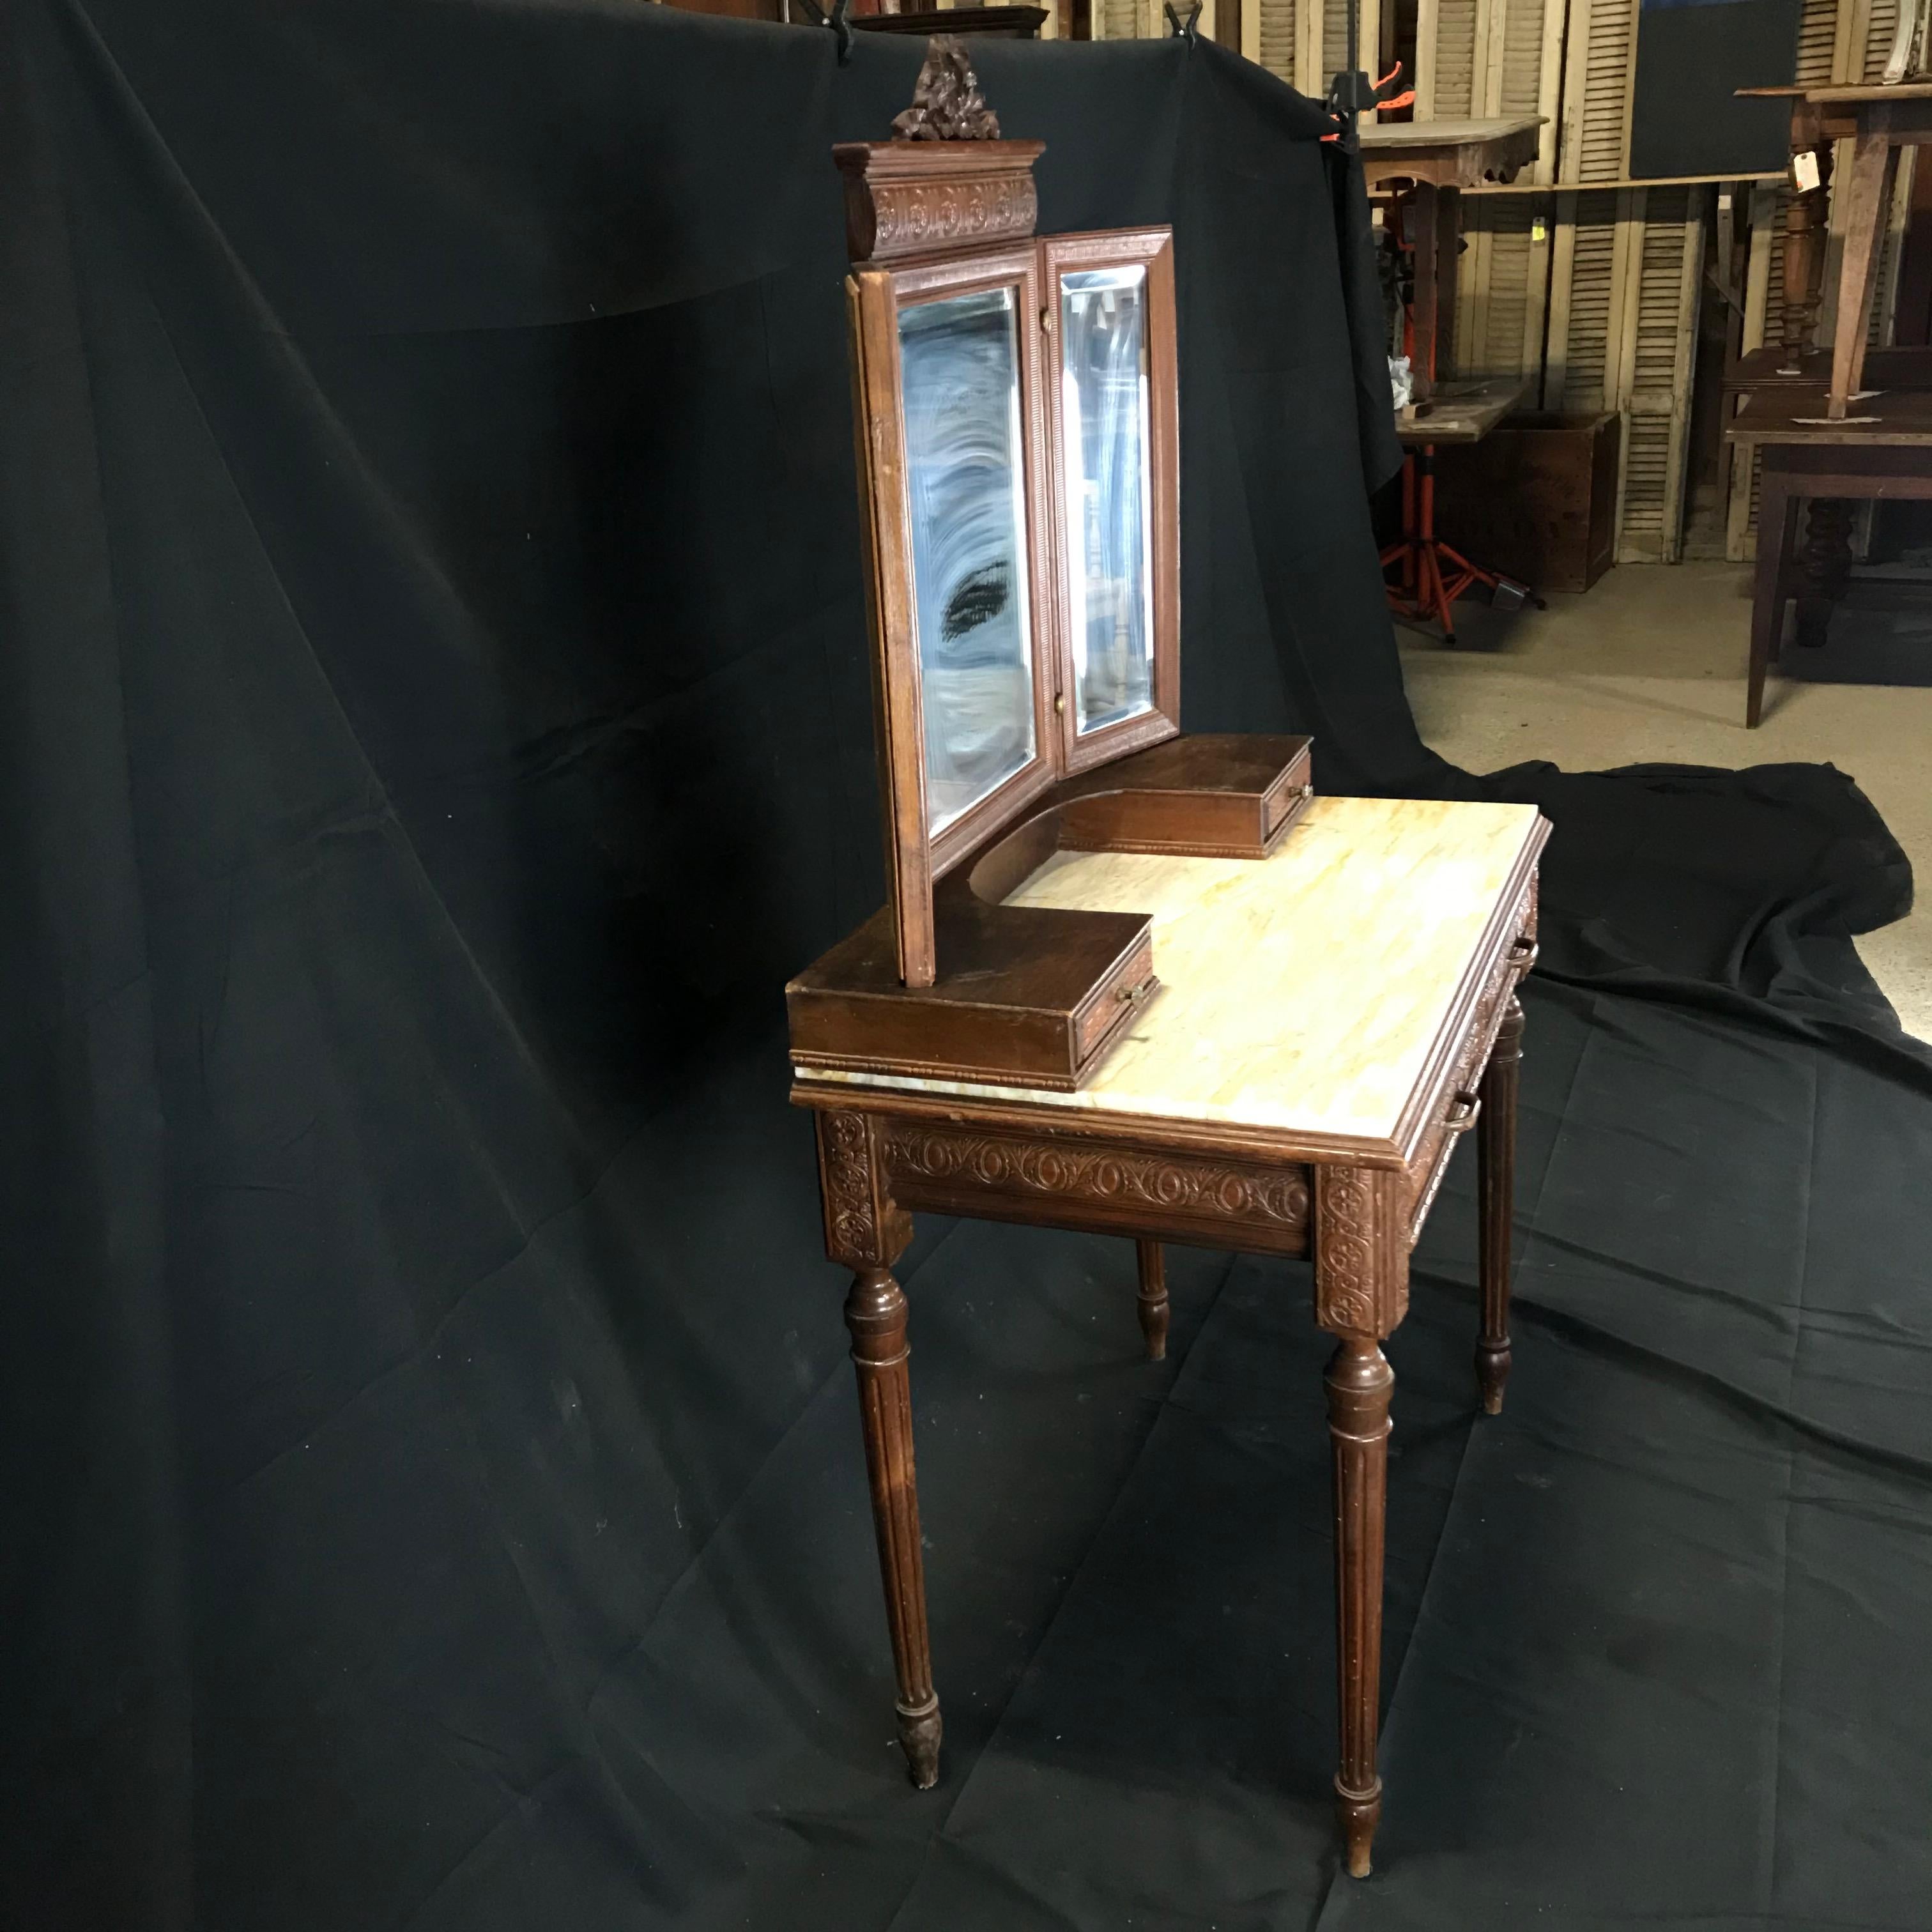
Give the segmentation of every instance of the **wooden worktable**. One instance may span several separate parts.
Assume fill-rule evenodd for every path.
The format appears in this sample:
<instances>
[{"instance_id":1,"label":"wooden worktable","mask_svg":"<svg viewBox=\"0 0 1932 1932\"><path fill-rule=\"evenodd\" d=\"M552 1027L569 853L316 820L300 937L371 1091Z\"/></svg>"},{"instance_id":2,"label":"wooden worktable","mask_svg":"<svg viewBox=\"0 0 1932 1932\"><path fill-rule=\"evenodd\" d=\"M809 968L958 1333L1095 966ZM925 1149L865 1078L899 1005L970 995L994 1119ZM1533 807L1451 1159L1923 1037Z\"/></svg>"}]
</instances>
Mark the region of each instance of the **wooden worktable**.
<instances>
[{"instance_id":1,"label":"wooden worktable","mask_svg":"<svg viewBox=\"0 0 1932 1932\"><path fill-rule=\"evenodd\" d=\"M1384 122L1363 126L1358 134L1365 178L1371 194L1396 180L1425 183L1439 188L1467 189L1488 182L1507 182L1535 160L1544 116L1522 116L1403 123Z\"/></svg>"}]
</instances>

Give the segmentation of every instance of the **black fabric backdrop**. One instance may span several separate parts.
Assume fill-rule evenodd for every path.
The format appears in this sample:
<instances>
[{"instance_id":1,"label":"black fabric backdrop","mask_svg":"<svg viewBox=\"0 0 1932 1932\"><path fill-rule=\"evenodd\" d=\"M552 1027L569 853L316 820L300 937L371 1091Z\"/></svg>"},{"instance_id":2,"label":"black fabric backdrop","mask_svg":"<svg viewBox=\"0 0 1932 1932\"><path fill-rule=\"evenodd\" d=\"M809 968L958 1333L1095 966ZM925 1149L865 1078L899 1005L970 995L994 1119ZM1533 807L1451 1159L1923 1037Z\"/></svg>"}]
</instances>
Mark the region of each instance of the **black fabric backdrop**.
<instances>
[{"instance_id":1,"label":"black fabric backdrop","mask_svg":"<svg viewBox=\"0 0 1932 1932\"><path fill-rule=\"evenodd\" d=\"M917 48L669 15L630 0L20 0L0 14L0 704L7 1183L0 1923L43 1928L1923 1926L1931 1895L1932 1306L1924 1282L1932 1074L1859 968L1847 935L1898 916L1910 875L1847 779L1826 767L1470 778L1425 752L1408 718L1365 506L1392 454L1358 188L1312 108L1207 45L988 46L980 58L1007 130L1046 142L1042 226L1173 221L1180 276L1186 713L1194 727L1309 730L1326 789L1536 796L1556 821L1532 991L1516 1366L1508 1414L1471 1427L1473 1222L1459 1172L1418 1254L1415 1310L1392 1347L1398 1383L1378 1876L1335 1880L1323 1352L1302 1268L1176 1251L1176 1346L1164 1365L1137 1360L1124 1244L932 1222L902 1270L914 1300L920 1460L946 1760L929 1794L906 1786L892 1739L891 1685L843 1334L842 1281L820 1258L808 1124L787 1106L780 986L880 894L840 296L834 139L876 134L908 97Z\"/></svg>"}]
</instances>

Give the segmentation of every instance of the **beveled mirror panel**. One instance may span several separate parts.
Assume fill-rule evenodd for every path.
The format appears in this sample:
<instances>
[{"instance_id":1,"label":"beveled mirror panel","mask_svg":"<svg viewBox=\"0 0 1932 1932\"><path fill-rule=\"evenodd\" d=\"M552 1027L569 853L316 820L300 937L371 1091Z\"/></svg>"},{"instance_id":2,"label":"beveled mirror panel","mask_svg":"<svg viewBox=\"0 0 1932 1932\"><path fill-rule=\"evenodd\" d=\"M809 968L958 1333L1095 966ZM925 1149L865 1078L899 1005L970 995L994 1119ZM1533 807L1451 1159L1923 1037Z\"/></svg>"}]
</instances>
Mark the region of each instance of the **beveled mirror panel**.
<instances>
[{"instance_id":1,"label":"beveled mirror panel","mask_svg":"<svg viewBox=\"0 0 1932 1932\"><path fill-rule=\"evenodd\" d=\"M898 316L906 464L929 832L939 835L1027 766L1037 754L1017 290L1010 284L904 306Z\"/></svg>"},{"instance_id":2,"label":"beveled mirror panel","mask_svg":"<svg viewBox=\"0 0 1932 1932\"><path fill-rule=\"evenodd\" d=\"M1040 244L1046 291L1052 518L1054 526L1056 688L1064 695L1058 722L1065 770L1076 774L1162 741L1179 731L1179 644L1177 364L1172 233L1162 229L1055 236Z\"/></svg>"},{"instance_id":3,"label":"beveled mirror panel","mask_svg":"<svg viewBox=\"0 0 1932 1932\"><path fill-rule=\"evenodd\" d=\"M1138 263L1063 272L1058 278L1060 326L1061 525L1077 731L1081 735L1150 711L1154 680L1150 380L1146 266Z\"/></svg>"}]
</instances>

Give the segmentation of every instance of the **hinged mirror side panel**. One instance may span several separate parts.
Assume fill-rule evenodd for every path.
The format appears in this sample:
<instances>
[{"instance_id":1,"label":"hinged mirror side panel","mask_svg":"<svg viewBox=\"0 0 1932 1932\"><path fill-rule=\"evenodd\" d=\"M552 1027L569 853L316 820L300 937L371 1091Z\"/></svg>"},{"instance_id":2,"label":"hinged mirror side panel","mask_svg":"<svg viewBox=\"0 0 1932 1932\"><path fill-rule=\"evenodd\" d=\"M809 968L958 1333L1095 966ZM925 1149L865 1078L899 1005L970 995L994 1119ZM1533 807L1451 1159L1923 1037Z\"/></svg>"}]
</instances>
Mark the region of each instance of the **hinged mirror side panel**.
<instances>
[{"instance_id":1,"label":"hinged mirror side panel","mask_svg":"<svg viewBox=\"0 0 1932 1932\"><path fill-rule=\"evenodd\" d=\"M855 258L850 302L862 515L866 525L877 730L890 882L903 983L930 987L938 970L932 896L937 880L1048 788L1063 772L1061 742L1052 709L1058 662L1048 516L1047 430L1039 259L1032 243L1035 142L943 140L855 145L834 150L848 185L848 237Z\"/></svg>"},{"instance_id":2,"label":"hinged mirror side panel","mask_svg":"<svg viewBox=\"0 0 1932 1932\"><path fill-rule=\"evenodd\" d=\"M1056 626L1061 647L1056 706L1066 770L1076 773L1173 736L1179 730L1179 572L1178 380L1172 231L1166 227L1051 237L1040 244L1047 334L1050 457L1055 559Z\"/></svg>"},{"instance_id":3,"label":"hinged mirror side panel","mask_svg":"<svg viewBox=\"0 0 1932 1932\"><path fill-rule=\"evenodd\" d=\"M1037 539L1049 529L1041 512L1048 486L1039 272L1032 248L982 253L896 272L896 336L908 501L912 598L928 835L936 881L1059 778L1063 764L1052 710L1055 663L1050 555Z\"/></svg>"},{"instance_id":4,"label":"hinged mirror side panel","mask_svg":"<svg viewBox=\"0 0 1932 1932\"><path fill-rule=\"evenodd\" d=\"M905 983L930 986L935 970L931 898L934 882L1056 782L1063 760L1051 708L1054 662L1050 562L1034 538L1047 480L1038 265L1030 246L981 251L890 270L860 270L854 277L854 357L864 414L860 452L871 546L875 692L888 854Z\"/></svg>"},{"instance_id":5,"label":"hinged mirror side panel","mask_svg":"<svg viewBox=\"0 0 1932 1932\"><path fill-rule=\"evenodd\" d=\"M935 945L931 858L926 828L924 766L917 680L910 665L914 626L908 607L910 582L909 518L902 436L898 433L896 326L890 276L883 273L857 273L846 284L854 407L854 424L871 661L874 743L881 800L886 886L896 927L898 974L908 984L931 985L934 969Z\"/></svg>"}]
</instances>

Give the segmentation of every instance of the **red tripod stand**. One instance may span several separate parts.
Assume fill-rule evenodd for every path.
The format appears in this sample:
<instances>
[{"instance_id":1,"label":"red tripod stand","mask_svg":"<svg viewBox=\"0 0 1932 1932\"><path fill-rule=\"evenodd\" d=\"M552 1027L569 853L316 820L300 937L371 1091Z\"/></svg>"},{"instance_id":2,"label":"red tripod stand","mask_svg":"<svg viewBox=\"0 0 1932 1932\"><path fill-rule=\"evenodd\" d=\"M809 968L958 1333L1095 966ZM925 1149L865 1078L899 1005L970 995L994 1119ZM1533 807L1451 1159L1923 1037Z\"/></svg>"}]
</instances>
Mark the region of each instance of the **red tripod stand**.
<instances>
[{"instance_id":1,"label":"red tripod stand","mask_svg":"<svg viewBox=\"0 0 1932 1932\"><path fill-rule=\"evenodd\" d=\"M1409 440L1418 431L1409 430L1402 476L1402 535L1380 554L1384 574L1397 573L1385 586L1391 607L1398 614L1415 620L1440 622L1447 644L1456 642L1452 607L1457 598L1479 582L1490 587L1492 606L1505 610L1520 608L1528 594L1526 587L1472 562L1435 534L1435 446ZM1438 338L1452 338L1456 253L1456 196L1420 182L1392 196L1386 228L1403 270L1396 278L1396 300L1401 304L1402 347L1418 376L1418 394L1426 399L1436 388Z\"/></svg>"},{"instance_id":2,"label":"red tripod stand","mask_svg":"<svg viewBox=\"0 0 1932 1932\"><path fill-rule=\"evenodd\" d=\"M1390 605L1399 614L1421 621L1438 620L1448 644L1456 643L1452 608L1454 602L1478 581L1489 586L1495 608L1519 609L1528 595L1525 586L1472 562L1435 534L1434 446L1426 444L1406 452L1402 474L1402 536L1380 554L1384 573L1394 568L1399 574L1387 587Z\"/></svg>"}]
</instances>

